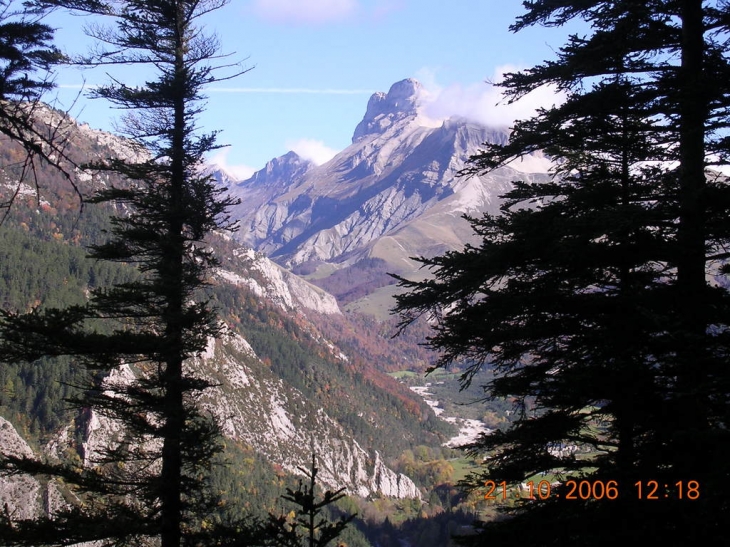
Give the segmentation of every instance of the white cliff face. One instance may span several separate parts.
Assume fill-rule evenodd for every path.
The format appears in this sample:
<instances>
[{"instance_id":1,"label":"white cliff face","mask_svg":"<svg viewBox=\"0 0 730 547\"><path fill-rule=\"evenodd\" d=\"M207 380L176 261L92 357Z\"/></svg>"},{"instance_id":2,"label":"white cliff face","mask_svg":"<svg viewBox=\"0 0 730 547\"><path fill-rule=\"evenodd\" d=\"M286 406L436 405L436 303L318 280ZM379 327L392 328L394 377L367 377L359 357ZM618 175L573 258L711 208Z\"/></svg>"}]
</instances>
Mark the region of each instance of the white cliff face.
<instances>
[{"instance_id":1,"label":"white cliff face","mask_svg":"<svg viewBox=\"0 0 730 547\"><path fill-rule=\"evenodd\" d=\"M421 498L420 490L410 478L389 468L378 451L365 449L322 409L311 403L301 392L288 386L261 362L245 339L229 331L224 338L217 340L211 338L205 352L201 356L186 363L187 370L208 379L216 386L205 391L202 404L219 419L224 436L243 442L291 473L300 474L298 467L308 468L312 453L316 453L320 481L325 487L335 490L344 487L348 493L365 497L377 495L399 498ZM0 508L6 507L14 520L31 519L51 514L68 505L54 482L43 484L31 476L0 476ZM83 457L86 466L93 467L105 450L124 438L125 432L121 423L92 411L88 417L83 445ZM33 458L34 452L7 420L0 418L0 446L3 454ZM135 379L132 369L125 365L115 370L106 380L107 385L125 385ZM59 454L72 443L66 428L43 450L48 456ZM321 341L335 358L346 359L334 344Z\"/></svg>"},{"instance_id":2,"label":"white cliff face","mask_svg":"<svg viewBox=\"0 0 730 547\"><path fill-rule=\"evenodd\" d=\"M34 519L51 512L60 505L59 495L55 486L51 483L44 486L35 478L25 475L10 475L8 476L0 476L0 509L15 520ZM34 458L34 452L28 444L17 432L10 422L0 416L0 452L4 455L22 458Z\"/></svg>"},{"instance_id":3,"label":"white cliff face","mask_svg":"<svg viewBox=\"0 0 730 547\"><path fill-rule=\"evenodd\" d=\"M105 449L122 440L124 433L124 429L122 423L92 410L86 425L85 439L82 445L83 458L85 466L93 466ZM103 383L108 386L127 386L135 379L134 371L127 365L123 365L111 372Z\"/></svg>"},{"instance_id":4,"label":"white cliff face","mask_svg":"<svg viewBox=\"0 0 730 547\"><path fill-rule=\"evenodd\" d=\"M244 442L291 473L300 474L298 467L307 468L313 452L317 455L320 482L330 489L346 488L347 493L363 496L380 495L399 498L421 498L420 491L410 478L389 468L377 451L367 451L324 411L311 403L301 392L288 386L262 363L243 337L229 331L224 338L217 340L211 338L205 352L201 356L186 363L187 371L210 380L214 387L205 390L202 405L219 420L224 436ZM99 456L125 436L121 423L92 411L87 423L83 452L85 465L94 466ZM14 506L27 508L17 514L23 518L32 518L45 510L41 504L50 497L36 480L28 477L7 477L0 480L0 500L17 500ZM33 456L33 452L9 424L0 418L0 439L7 448L5 452ZM125 385L135 379L132 370L126 365L114 371L106 381L107 385L116 384ZM333 345L326 345L334 355L340 356L339 350Z\"/></svg>"},{"instance_id":5,"label":"white cliff face","mask_svg":"<svg viewBox=\"0 0 730 547\"><path fill-rule=\"evenodd\" d=\"M18 457L24 457L31 458L34 454L30 446L17 432L10 422L0 416L0 449L3 455Z\"/></svg>"},{"instance_id":6,"label":"white cliff face","mask_svg":"<svg viewBox=\"0 0 730 547\"><path fill-rule=\"evenodd\" d=\"M342 427L325 412L311 404L300 392L287 386L278 378L269 373L243 338L234 334L216 342L213 349L200 359L195 360L189 365L219 385L206 391L204 405L219 418L225 436L245 442L291 473L299 474L297 467L308 468L312 452L316 453L320 470L319 478L326 487L334 489L345 487L348 492L365 497L376 494L400 498L420 498L420 492L411 479L388 468L377 451L370 453L346 433Z\"/></svg>"},{"instance_id":7,"label":"white cliff face","mask_svg":"<svg viewBox=\"0 0 730 547\"><path fill-rule=\"evenodd\" d=\"M85 123L79 123L67 114L42 103L33 103L33 116L35 120L49 127L55 135L56 141L59 145L65 140L66 153L73 148L75 143L84 140L87 147L89 142L99 147L105 148L112 153L112 157L132 162L139 162L150 158L149 150L129 139L104 131L94 129ZM56 157L52 155L53 159L60 159Z\"/></svg>"},{"instance_id":8,"label":"white cliff face","mask_svg":"<svg viewBox=\"0 0 730 547\"><path fill-rule=\"evenodd\" d=\"M216 269L216 275L225 282L240 286L246 286L256 295L265 298L281 307L285 311L308 310L327 315L342 314L335 298L328 293L284 269L251 249L242 249L234 254L240 260L244 269L248 271L249 275L242 275L222 268Z\"/></svg>"},{"instance_id":9,"label":"white cliff face","mask_svg":"<svg viewBox=\"0 0 730 547\"><path fill-rule=\"evenodd\" d=\"M35 519L43 514L43 490L39 482L35 479L29 476L23 475L0 477L0 507L9 514L13 520L20 520Z\"/></svg>"}]
</instances>

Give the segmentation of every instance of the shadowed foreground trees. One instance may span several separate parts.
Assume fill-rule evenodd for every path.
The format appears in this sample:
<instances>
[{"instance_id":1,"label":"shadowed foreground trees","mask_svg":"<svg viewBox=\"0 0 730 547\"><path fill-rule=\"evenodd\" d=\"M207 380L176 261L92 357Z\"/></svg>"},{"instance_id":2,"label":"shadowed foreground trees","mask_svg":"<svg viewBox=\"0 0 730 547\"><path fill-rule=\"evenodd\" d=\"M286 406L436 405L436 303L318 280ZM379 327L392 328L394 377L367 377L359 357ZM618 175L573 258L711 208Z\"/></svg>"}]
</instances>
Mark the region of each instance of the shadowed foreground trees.
<instances>
[{"instance_id":1,"label":"shadowed foreground trees","mask_svg":"<svg viewBox=\"0 0 730 547\"><path fill-rule=\"evenodd\" d=\"M97 88L94 94L130 112L124 121L129 136L139 145L139 157L134 160L112 159L92 165L95 170L116 172L127 178L125 186L102 189L89 201L114 203L118 211L108 243L91 248L93 258L137 265L141 275L137 280L94 291L88 305L59 310L35 311L26 315L4 313L2 320L3 354L29 360L50 355L69 355L89 372L89 382L73 402L122 427L108 445L87 456L87 467L59 467L5 457L5 470L60 476L76 488L84 504L40 522L6 524L2 541L8 544L62 544L98 540L114 543L138 543L157 537L163 547L230 541L230 533L219 532L207 518L216 502L206 495L206 478L212 457L221 449L217 420L198 405L200 394L211 384L192 370L189 359L202 355L210 339L221 338L221 327L205 293L207 275L217 262L205 240L213 230L232 228L225 213L231 202L200 170L205 153L215 149L215 134L199 135L195 124L201 111L202 87L218 80L210 63L219 56L216 37L203 35L197 19L226 3L222 0L140 0L105 5L96 13L116 19L116 28L96 27L95 36L110 48L97 59L106 64L135 64L154 68L156 78L136 88L117 82Z\"/></svg>"},{"instance_id":2,"label":"shadowed foreground trees","mask_svg":"<svg viewBox=\"0 0 730 547\"><path fill-rule=\"evenodd\" d=\"M723 488L730 475L728 423L730 384L727 367L730 303L725 285L730 197L724 177L706 168L727 164L728 62L725 40L730 22L726 3L690 0L643 3L627 1L525 1L527 12L512 28L518 31L535 24L556 26L578 17L592 24L590 36L572 36L555 60L507 77L502 85L512 100L550 83L565 93L566 101L516 125L506 146L488 145L473 161L473 173L493 169L521 155L542 150L555 161L553 182L533 185L516 180L499 216L470 219L481 244L421 262L435 273L434 280L400 283L411 291L397 299L403 327L422 314L436 322L429 346L443 351L436 367L463 361L468 367L464 383L482 366L495 367L495 379L484 388L488 396L514 398L522 415L512 427L482 438L470 449L489 459L479 481L539 481L539 473L598 481L617 480L619 499L537 500L519 504L515 519L488 526L475 541L512 539L526 526L550 526L550 534L520 535L522 544L615 545L619 540L675 542L682 539L718 539L728 507ZM695 500L679 499L679 481L697 480L702 494ZM658 481L657 500L639 500L637 482Z\"/></svg>"},{"instance_id":3,"label":"shadowed foreground trees","mask_svg":"<svg viewBox=\"0 0 730 547\"><path fill-rule=\"evenodd\" d=\"M334 542L356 515L343 516L337 522L332 522L323 516L323 509L329 509L332 504L345 497L344 488L333 492L328 490L323 495L320 501L317 500L316 489L317 484L316 479L318 471L316 464L316 455L312 454L312 463L309 469L297 468L308 478L308 484L304 484L300 478L297 490L286 488L287 493L281 497L294 504L297 508L287 515L278 516L270 513L268 522L265 528L266 544L279 547L324 547Z\"/></svg>"}]
</instances>

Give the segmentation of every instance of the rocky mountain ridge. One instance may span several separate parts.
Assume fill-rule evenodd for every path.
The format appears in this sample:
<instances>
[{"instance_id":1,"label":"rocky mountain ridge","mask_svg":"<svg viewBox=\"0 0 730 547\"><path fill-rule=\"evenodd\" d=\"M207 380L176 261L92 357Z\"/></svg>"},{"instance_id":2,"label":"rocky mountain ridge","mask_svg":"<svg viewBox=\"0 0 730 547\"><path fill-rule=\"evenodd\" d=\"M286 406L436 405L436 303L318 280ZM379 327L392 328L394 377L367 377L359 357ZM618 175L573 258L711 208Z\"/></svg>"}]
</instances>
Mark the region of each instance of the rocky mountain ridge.
<instances>
[{"instance_id":1,"label":"rocky mountain ridge","mask_svg":"<svg viewBox=\"0 0 730 547\"><path fill-rule=\"evenodd\" d=\"M295 275L268 259L262 254L248 248L239 248L233 251L233 256L244 263L247 275L243 276L234 270L222 268L217 268L214 275L223 281L238 286L245 286L256 295L276 304L284 311L293 313L298 311L307 310L326 315L342 313L335 298L323 290Z\"/></svg>"},{"instance_id":2,"label":"rocky mountain ridge","mask_svg":"<svg viewBox=\"0 0 730 547\"><path fill-rule=\"evenodd\" d=\"M409 78L393 85L387 94L379 91L370 98L364 118L355 129L351 145L323 165L313 166L292 152L274 160L251 178L233 185L231 193L243 202L232 211L241 224L239 237L245 244L263 252L285 266L326 263L338 268L351 265L365 258L383 259L394 272L407 272L415 268L410 256L432 256L461 246L472 238L468 225L461 217L464 213L497 212L500 205L499 196L511 188L511 182L517 178L534 180L549 169L549 162L540 156L531 157L484 175L460 176L467 161L486 142L503 143L508 137L507 129L486 127L463 118L451 118L437 125L420 114L421 84Z\"/></svg>"}]
</instances>

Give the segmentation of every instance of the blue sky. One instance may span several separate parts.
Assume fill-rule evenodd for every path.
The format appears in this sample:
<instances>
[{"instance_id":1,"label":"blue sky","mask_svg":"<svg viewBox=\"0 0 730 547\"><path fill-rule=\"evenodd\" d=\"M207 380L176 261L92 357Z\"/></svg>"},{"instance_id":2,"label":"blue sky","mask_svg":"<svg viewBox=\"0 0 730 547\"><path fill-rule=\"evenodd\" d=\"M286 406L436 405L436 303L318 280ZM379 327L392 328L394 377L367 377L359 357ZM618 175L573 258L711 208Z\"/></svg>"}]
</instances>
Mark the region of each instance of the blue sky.
<instances>
[{"instance_id":1,"label":"blue sky","mask_svg":"<svg viewBox=\"0 0 730 547\"><path fill-rule=\"evenodd\" d=\"M351 143L352 132L364 113L369 96L376 91L386 91L395 82L412 76L425 85L424 109L434 120L460 114L486 123L504 125L516 117L524 117L537 104L549 104L555 98L549 89L510 109L494 107L499 100L498 91L486 83L506 70L522 69L554 57L571 29L531 28L514 35L507 28L523 10L520 0L266 0L232 0L228 5L201 18L207 32L217 34L223 50L252 70L233 80L222 82L207 91L209 101L199 123L204 131L220 130L219 142L230 146L211 158L241 177L263 167L267 161L292 149L320 163ZM110 75L128 83L145 75L138 70L109 68L95 71L63 70L56 75L58 107L69 109L72 115L98 129L113 129L120 113L99 100L89 101L78 89L107 81ZM83 38L83 26L95 21L90 17L74 17L58 12L49 21L57 30L57 41L68 53L83 53L90 42Z\"/></svg>"}]
</instances>

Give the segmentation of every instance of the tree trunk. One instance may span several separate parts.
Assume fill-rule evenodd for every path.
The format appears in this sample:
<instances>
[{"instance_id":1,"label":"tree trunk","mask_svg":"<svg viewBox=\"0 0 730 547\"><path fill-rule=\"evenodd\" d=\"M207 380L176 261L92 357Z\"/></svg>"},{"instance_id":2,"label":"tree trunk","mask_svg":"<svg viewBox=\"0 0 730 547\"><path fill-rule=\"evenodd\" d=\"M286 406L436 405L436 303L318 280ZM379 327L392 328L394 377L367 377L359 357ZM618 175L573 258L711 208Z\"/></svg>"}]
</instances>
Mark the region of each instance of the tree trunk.
<instances>
[{"instance_id":1,"label":"tree trunk","mask_svg":"<svg viewBox=\"0 0 730 547\"><path fill-rule=\"evenodd\" d=\"M707 373L706 331L709 323L705 263L706 249L704 199L706 188L705 165L705 121L708 115L707 95L703 76L704 36L702 0L682 0L680 14L682 22L681 61L678 86L679 136L679 153L681 166L679 170L679 212L676 301L679 332L676 341L677 362L673 420L679 420L678 429L688 436L708 428L706 406L702 399L703 379ZM689 461L674 472L693 471L694 464ZM703 457L698 445L684 451L697 451L697 458ZM681 443L690 439L683 436Z\"/></svg>"}]
</instances>

